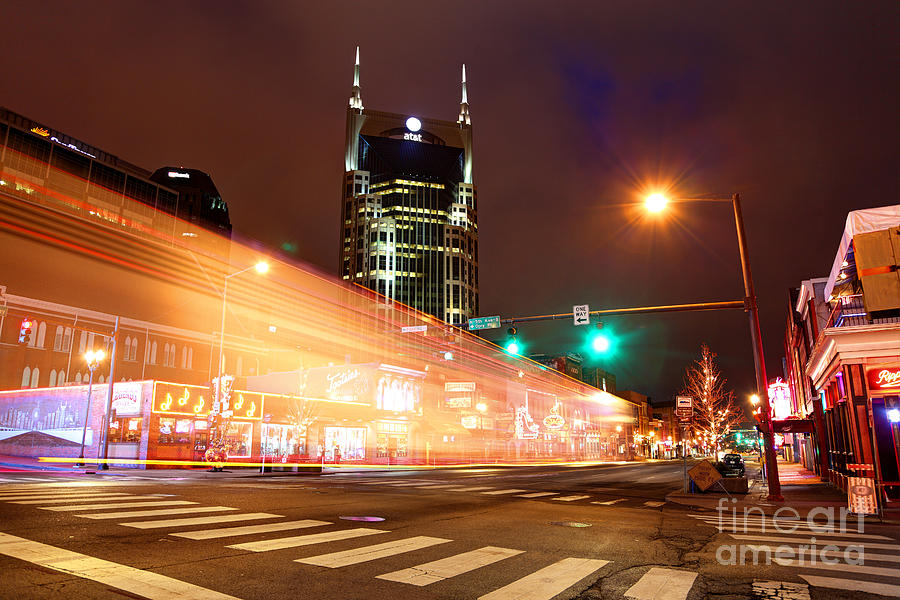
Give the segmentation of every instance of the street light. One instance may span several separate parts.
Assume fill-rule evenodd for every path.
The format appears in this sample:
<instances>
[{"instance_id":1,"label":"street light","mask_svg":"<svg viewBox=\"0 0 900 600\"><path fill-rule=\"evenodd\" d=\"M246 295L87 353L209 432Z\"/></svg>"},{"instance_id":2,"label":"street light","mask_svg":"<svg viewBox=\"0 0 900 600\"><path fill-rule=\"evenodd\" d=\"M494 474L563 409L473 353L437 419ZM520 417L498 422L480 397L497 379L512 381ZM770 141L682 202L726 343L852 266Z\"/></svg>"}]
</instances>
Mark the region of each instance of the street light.
<instances>
[{"instance_id":1,"label":"street light","mask_svg":"<svg viewBox=\"0 0 900 600\"><path fill-rule=\"evenodd\" d=\"M728 202L732 204L739 247L745 295L744 300L745 312L748 312L757 383L757 393L762 403L763 418L761 422L765 446L765 453L769 491L768 500L782 501L774 445L774 433L770 416L770 410L767 392L767 380L759 320L757 300L754 289L739 194L735 193L730 197L679 198L678 201L691 201ZM652 212L661 212L669 201L661 194L652 194L646 198L645 205Z\"/></svg>"},{"instance_id":2,"label":"street light","mask_svg":"<svg viewBox=\"0 0 900 600\"><path fill-rule=\"evenodd\" d=\"M87 427L90 413L93 378L95 370L104 359L106 355L104 350L89 350L83 355L90 373L89 378L89 384L87 396L87 403L83 429L79 461L75 466L80 467L84 467L84 451Z\"/></svg>"},{"instance_id":3,"label":"street light","mask_svg":"<svg viewBox=\"0 0 900 600\"><path fill-rule=\"evenodd\" d=\"M221 399L222 393L222 385L224 345L224 336L226 312L228 283L229 279L253 269L259 274L265 274L269 269L269 264L263 261L259 261L254 265L233 273L224 277L222 297L222 304L218 366L217 372L216 399Z\"/></svg>"}]
</instances>

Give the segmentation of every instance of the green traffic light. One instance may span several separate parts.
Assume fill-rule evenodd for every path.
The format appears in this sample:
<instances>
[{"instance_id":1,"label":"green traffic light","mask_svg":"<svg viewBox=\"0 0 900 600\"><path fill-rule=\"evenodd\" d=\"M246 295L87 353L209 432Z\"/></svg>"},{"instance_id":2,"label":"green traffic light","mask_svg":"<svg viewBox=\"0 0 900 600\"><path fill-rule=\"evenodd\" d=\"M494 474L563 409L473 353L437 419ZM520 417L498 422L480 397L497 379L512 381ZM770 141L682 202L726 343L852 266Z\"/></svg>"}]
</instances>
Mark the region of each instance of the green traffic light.
<instances>
[{"instance_id":1,"label":"green traffic light","mask_svg":"<svg viewBox=\"0 0 900 600\"><path fill-rule=\"evenodd\" d=\"M505 348L508 353L513 354L519 354L520 348L519 344L515 340L511 340L513 341L508 342Z\"/></svg>"},{"instance_id":2,"label":"green traffic light","mask_svg":"<svg viewBox=\"0 0 900 600\"><path fill-rule=\"evenodd\" d=\"M601 334L596 334L593 338L591 342L591 347L595 352L600 353L604 353L609 350L611 344L609 339L605 336Z\"/></svg>"}]
</instances>

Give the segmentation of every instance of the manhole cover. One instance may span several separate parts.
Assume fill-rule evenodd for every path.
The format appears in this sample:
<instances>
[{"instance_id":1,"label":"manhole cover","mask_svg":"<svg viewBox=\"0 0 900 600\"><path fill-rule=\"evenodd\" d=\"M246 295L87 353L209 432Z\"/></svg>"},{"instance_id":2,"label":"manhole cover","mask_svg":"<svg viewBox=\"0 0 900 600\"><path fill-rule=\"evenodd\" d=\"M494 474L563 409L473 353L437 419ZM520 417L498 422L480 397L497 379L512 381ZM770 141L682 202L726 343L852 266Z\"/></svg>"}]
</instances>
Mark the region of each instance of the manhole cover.
<instances>
[{"instance_id":1,"label":"manhole cover","mask_svg":"<svg viewBox=\"0 0 900 600\"><path fill-rule=\"evenodd\" d=\"M381 517L373 516L340 516L339 518L343 520L354 521L371 522L375 522L384 521L385 519Z\"/></svg>"},{"instance_id":2,"label":"manhole cover","mask_svg":"<svg viewBox=\"0 0 900 600\"><path fill-rule=\"evenodd\" d=\"M565 527L580 528L591 527L593 524L578 522L573 522L568 521L564 522L550 522L551 525L555 525Z\"/></svg>"}]
</instances>

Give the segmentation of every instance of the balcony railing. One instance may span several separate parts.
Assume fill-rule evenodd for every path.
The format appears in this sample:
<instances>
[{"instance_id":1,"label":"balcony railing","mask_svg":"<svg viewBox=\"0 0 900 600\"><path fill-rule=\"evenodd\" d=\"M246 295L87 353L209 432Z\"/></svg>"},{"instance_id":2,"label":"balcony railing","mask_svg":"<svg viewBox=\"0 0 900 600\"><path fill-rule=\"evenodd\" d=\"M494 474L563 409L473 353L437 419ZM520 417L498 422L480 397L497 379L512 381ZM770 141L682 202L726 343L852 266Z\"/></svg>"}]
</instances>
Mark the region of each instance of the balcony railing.
<instances>
[{"instance_id":1,"label":"balcony railing","mask_svg":"<svg viewBox=\"0 0 900 600\"><path fill-rule=\"evenodd\" d=\"M896 323L900 323L900 317L875 318L870 319L863 302L863 296L861 295L854 295L842 296L836 299L834 307L829 317L826 327L842 327L861 326L873 324Z\"/></svg>"}]
</instances>

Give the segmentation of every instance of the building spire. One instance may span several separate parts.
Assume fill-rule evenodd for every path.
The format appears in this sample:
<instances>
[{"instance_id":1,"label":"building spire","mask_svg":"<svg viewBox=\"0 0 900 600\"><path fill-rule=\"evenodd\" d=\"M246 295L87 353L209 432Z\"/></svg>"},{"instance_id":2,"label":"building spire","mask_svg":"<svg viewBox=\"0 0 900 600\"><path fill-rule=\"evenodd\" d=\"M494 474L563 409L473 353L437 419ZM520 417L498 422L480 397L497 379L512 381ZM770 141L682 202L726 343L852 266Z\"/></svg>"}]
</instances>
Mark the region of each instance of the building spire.
<instances>
[{"instance_id":1,"label":"building spire","mask_svg":"<svg viewBox=\"0 0 900 600\"><path fill-rule=\"evenodd\" d=\"M471 125L469 111L467 96L467 89L465 65L464 63L462 66L462 94L460 108L460 113L458 119L458 124L461 126L467 126Z\"/></svg>"},{"instance_id":2,"label":"building spire","mask_svg":"<svg viewBox=\"0 0 900 600\"><path fill-rule=\"evenodd\" d=\"M360 64L359 55L359 45L356 48L356 54L354 70L354 78L352 92L349 102L349 106L354 109L361 111L363 110L363 106L361 96L359 76L359 68Z\"/></svg>"}]
</instances>

